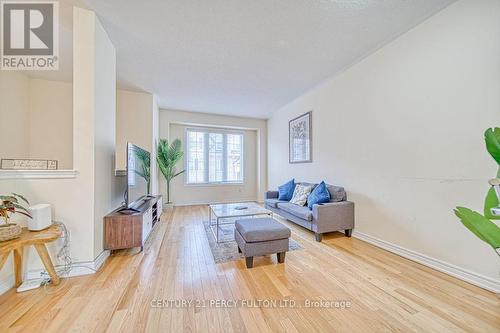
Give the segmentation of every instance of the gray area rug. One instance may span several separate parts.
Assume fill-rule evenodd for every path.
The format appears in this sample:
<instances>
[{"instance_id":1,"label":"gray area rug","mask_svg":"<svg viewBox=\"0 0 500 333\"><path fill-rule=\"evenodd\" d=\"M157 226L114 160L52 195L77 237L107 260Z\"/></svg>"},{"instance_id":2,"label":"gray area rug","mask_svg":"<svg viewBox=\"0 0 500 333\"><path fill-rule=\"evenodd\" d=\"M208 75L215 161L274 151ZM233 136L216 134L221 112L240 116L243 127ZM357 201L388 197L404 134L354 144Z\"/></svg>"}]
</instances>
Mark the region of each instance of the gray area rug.
<instances>
[{"instance_id":1,"label":"gray area rug","mask_svg":"<svg viewBox=\"0 0 500 333\"><path fill-rule=\"evenodd\" d=\"M206 234L215 263L219 263L238 260L244 258L242 254L238 252L237 244L234 240L234 220L226 219L221 222L226 224L219 224L219 239L225 242L217 243L209 225L208 221L204 220L203 222ZM289 242L289 251L299 250L303 248L290 237Z\"/></svg>"}]
</instances>

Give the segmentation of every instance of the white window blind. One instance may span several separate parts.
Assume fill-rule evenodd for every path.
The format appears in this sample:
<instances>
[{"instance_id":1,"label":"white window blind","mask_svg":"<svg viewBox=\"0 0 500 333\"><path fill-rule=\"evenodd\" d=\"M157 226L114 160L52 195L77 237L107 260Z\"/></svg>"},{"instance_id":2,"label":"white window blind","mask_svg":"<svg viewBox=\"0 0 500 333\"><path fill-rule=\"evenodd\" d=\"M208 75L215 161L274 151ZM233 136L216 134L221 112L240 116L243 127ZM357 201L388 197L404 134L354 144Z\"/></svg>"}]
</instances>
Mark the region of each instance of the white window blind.
<instances>
[{"instance_id":1,"label":"white window blind","mask_svg":"<svg viewBox=\"0 0 500 333\"><path fill-rule=\"evenodd\" d=\"M186 165L187 175L186 180L188 184L231 183L243 183L243 133L237 133L228 131L197 128L188 128L186 131Z\"/></svg>"}]
</instances>

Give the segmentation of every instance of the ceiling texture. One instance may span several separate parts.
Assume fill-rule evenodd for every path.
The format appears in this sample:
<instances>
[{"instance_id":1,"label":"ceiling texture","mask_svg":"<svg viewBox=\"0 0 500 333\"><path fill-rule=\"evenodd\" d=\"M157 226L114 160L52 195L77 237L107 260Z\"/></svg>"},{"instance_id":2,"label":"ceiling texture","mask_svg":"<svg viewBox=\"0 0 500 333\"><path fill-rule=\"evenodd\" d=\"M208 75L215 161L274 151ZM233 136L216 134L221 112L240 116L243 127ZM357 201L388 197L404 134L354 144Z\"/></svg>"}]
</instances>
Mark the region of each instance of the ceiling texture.
<instances>
[{"instance_id":1,"label":"ceiling texture","mask_svg":"<svg viewBox=\"0 0 500 333\"><path fill-rule=\"evenodd\" d=\"M96 12L115 46L117 53L117 68L119 87L132 90L145 91L156 94L162 108L262 118L268 118L271 113L325 80L348 67L423 21L452 2L452 0L146 0L82 0L83 6ZM71 65L63 64L59 78L66 79L71 76ZM62 45L62 57L71 50ZM64 1L72 5L80 1Z\"/></svg>"}]
</instances>

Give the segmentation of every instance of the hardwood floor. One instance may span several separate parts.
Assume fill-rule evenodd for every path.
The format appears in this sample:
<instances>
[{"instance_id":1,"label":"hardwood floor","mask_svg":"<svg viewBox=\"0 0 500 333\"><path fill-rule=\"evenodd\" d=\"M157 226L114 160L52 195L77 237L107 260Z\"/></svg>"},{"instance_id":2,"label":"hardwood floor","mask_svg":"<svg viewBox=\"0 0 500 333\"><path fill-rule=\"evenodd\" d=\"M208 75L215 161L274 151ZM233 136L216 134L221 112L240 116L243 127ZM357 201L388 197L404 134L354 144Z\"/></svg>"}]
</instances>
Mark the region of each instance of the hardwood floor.
<instances>
[{"instance_id":1,"label":"hardwood floor","mask_svg":"<svg viewBox=\"0 0 500 333\"><path fill-rule=\"evenodd\" d=\"M206 206L179 207L156 226L144 251L135 255L125 251L113 255L95 275L60 280L62 284L18 294L13 289L0 297L0 332L66 332L70 331L93 332L217 332L221 331L256 332L278 331L297 332L370 332L374 331L457 332L500 332L500 298L494 294L385 251L357 239L344 237L341 233L326 234L322 243L315 242L313 234L295 225L285 222L292 230L292 236L304 249L286 253L286 264L276 264L276 256L255 258L253 269L246 269L244 260L214 264L202 222L208 212ZM257 301L252 306L228 307L157 307L168 305L166 301L183 299L203 301L219 300L296 300L296 307L256 307ZM299 307L306 300L343 300L351 303L349 308Z\"/></svg>"}]
</instances>

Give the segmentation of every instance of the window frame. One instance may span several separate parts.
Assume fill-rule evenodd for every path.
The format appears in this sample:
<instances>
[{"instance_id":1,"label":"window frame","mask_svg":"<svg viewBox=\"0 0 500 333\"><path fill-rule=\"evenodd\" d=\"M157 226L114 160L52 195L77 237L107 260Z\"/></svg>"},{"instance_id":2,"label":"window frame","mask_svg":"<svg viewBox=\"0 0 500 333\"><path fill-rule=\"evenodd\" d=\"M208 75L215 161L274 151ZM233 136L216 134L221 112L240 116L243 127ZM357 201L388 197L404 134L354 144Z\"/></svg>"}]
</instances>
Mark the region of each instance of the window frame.
<instances>
[{"instance_id":1,"label":"window frame","mask_svg":"<svg viewBox=\"0 0 500 333\"><path fill-rule=\"evenodd\" d=\"M244 164L245 160L244 156L245 152L245 132L241 130L218 128L190 126L184 129L184 141L185 139L184 148L185 152L184 157L184 168L186 171L184 177L184 186L240 186L244 184L245 178L245 171ZM189 177L188 162L188 156L189 152L188 147L188 136L189 132L203 132L206 136L210 133L222 134L224 145L223 160L226 161L224 169L224 176L227 177L227 134L240 135L241 137L241 170L242 178L238 181L208 181L209 177L209 161L208 140L205 139L204 148L204 153L206 160L204 164L205 168L204 173L205 182L188 182Z\"/></svg>"}]
</instances>

